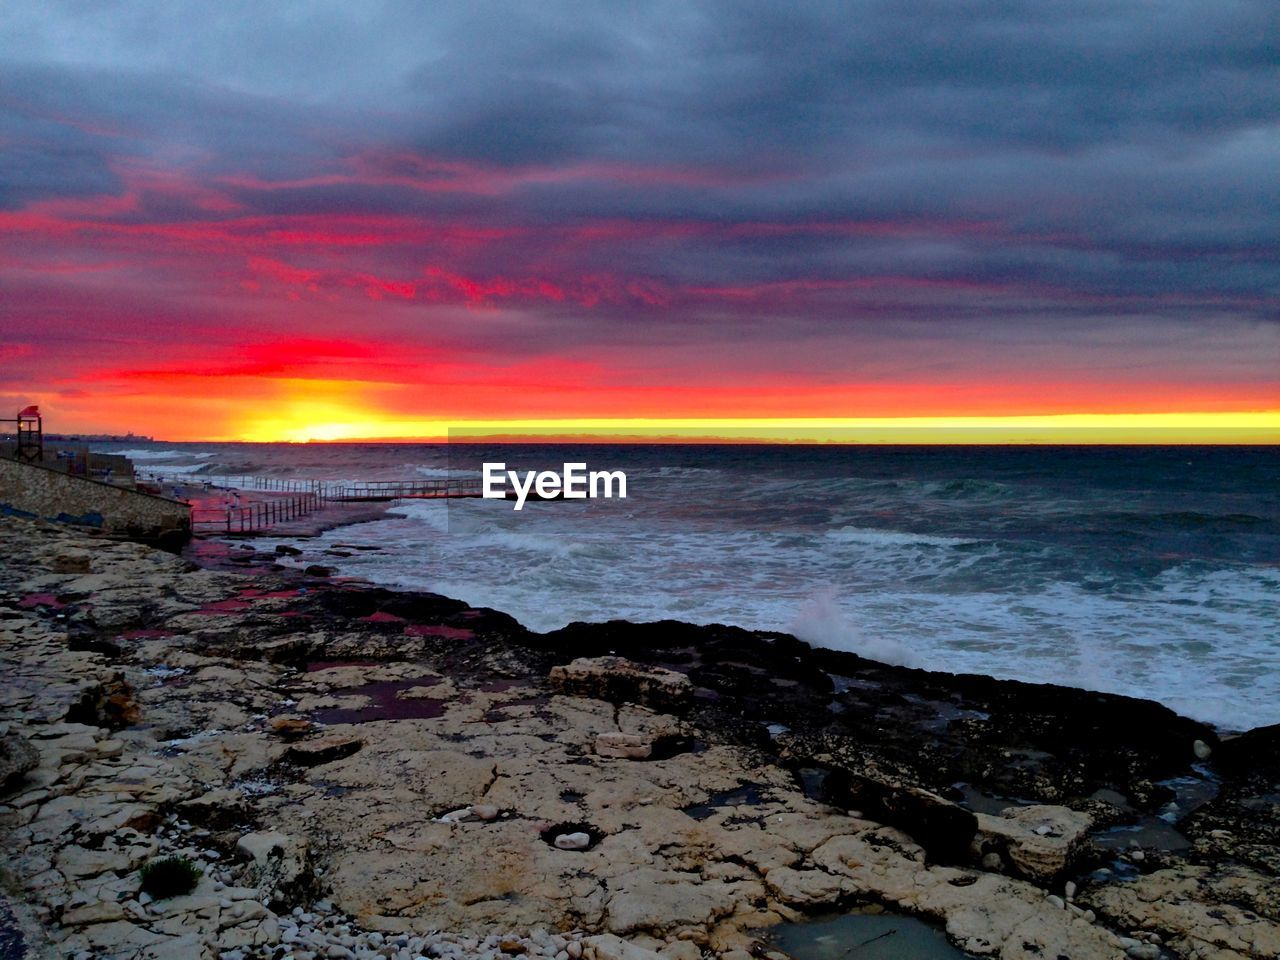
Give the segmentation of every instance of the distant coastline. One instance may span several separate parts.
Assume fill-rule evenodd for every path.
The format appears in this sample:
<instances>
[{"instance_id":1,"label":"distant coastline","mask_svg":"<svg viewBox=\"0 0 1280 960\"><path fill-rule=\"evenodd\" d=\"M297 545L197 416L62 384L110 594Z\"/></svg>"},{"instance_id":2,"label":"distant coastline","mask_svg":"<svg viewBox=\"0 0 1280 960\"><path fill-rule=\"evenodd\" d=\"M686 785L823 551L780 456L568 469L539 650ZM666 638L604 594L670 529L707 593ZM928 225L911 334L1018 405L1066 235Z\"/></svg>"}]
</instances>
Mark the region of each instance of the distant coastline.
<instances>
[{"instance_id":1,"label":"distant coastline","mask_svg":"<svg viewBox=\"0 0 1280 960\"><path fill-rule=\"evenodd\" d=\"M45 432L44 439L48 442L108 443L162 443L167 441L158 440L154 437L129 433L123 435L111 434L101 434L51 433Z\"/></svg>"}]
</instances>

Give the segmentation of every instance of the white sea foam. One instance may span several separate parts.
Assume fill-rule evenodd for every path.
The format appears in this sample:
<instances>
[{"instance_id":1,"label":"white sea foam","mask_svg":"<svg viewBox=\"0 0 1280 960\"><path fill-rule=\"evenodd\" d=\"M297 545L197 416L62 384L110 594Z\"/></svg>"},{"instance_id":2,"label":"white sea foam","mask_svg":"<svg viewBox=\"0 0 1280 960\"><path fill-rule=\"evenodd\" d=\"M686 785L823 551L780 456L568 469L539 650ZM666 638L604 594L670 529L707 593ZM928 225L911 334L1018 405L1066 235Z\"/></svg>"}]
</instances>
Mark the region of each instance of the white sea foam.
<instances>
[{"instance_id":1,"label":"white sea foam","mask_svg":"<svg viewBox=\"0 0 1280 960\"><path fill-rule=\"evenodd\" d=\"M1161 575L1159 588L1106 594L1067 583L1011 583L998 589L944 589L942 573L923 578L913 589L903 573L919 566L921 547L931 551L969 541L912 536L811 541L808 549L779 547L780 539L756 534L639 537L619 529L606 538L582 529L576 537L490 528L438 538L440 512L429 530L415 524L380 532L383 551L336 561L345 572L402 587L431 590L507 611L535 630L552 630L578 619L681 619L788 631L809 642L886 662L1040 682L1054 682L1163 701L1198 718L1234 729L1280 720L1280 636L1264 622L1273 606L1274 575L1247 568L1203 574L1189 568ZM1021 561L1000 556L994 547L965 563L993 563L1016 572ZM828 553L847 550L851 544L867 550L856 562L843 564ZM410 504L403 512L420 516L428 504ZM964 580L973 574L959 565L952 577Z\"/></svg>"},{"instance_id":2,"label":"white sea foam","mask_svg":"<svg viewBox=\"0 0 1280 960\"><path fill-rule=\"evenodd\" d=\"M451 479L480 477L483 473L479 470L453 469L455 468L414 465L409 468L419 476L430 478L442 478Z\"/></svg>"},{"instance_id":3,"label":"white sea foam","mask_svg":"<svg viewBox=\"0 0 1280 960\"><path fill-rule=\"evenodd\" d=\"M915 546L944 547L983 542L977 539L940 536L889 530L845 526L826 532L825 537L835 542L865 544L875 546Z\"/></svg>"},{"instance_id":4,"label":"white sea foam","mask_svg":"<svg viewBox=\"0 0 1280 960\"><path fill-rule=\"evenodd\" d=\"M854 625L849 615L837 602L834 588L829 588L816 594L802 605L789 625L789 632L812 645L849 652L877 661L905 666L918 667L923 665L915 653L903 644L894 640L880 638Z\"/></svg>"},{"instance_id":5,"label":"white sea foam","mask_svg":"<svg viewBox=\"0 0 1280 960\"><path fill-rule=\"evenodd\" d=\"M113 454L123 456L133 460L160 460L189 459L208 460L215 455L211 452L194 452L182 449L165 449L139 449L117 450L105 451Z\"/></svg>"},{"instance_id":6,"label":"white sea foam","mask_svg":"<svg viewBox=\"0 0 1280 960\"><path fill-rule=\"evenodd\" d=\"M841 476L811 478L770 474L744 479L736 471L642 464L635 476L652 476L625 505L538 504L519 514L482 500L404 502L374 523L338 529L303 545L308 554L349 574L392 586L429 590L508 612L534 630L552 630L575 620L670 618L792 632L811 643L894 663L1083 687L1159 700L1184 713L1234 730L1280 720L1280 567L1219 559L1169 560L1184 535L1176 520L1149 535L1168 538L1171 547L1138 541L1123 523L1110 526L1118 495L1085 488L1030 497L1003 483ZM326 557L326 546L355 542L380 546L345 558ZM1251 500L1225 512L1265 512ZM339 463L334 472L357 475L351 463ZM442 468L424 466L419 475L438 475ZM1182 506L1169 498L1171 516Z\"/></svg>"}]
</instances>

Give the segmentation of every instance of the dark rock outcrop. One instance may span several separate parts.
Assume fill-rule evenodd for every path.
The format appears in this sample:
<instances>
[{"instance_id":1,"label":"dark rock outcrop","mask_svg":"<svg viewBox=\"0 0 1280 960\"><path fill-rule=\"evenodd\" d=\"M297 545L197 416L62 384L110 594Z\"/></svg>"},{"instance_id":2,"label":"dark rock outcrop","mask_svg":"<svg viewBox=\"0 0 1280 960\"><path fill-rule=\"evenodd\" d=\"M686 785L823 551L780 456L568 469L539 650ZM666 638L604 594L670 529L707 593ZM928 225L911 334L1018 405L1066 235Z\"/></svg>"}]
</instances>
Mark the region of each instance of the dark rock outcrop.
<instances>
[{"instance_id":1,"label":"dark rock outcrop","mask_svg":"<svg viewBox=\"0 0 1280 960\"><path fill-rule=\"evenodd\" d=\"M0 736L0 790L7 791L18 785L26 773L35 768L39 763L39 754L35 747L25 739L17 734L10 733Z\"/></svg>"}]
</instances>

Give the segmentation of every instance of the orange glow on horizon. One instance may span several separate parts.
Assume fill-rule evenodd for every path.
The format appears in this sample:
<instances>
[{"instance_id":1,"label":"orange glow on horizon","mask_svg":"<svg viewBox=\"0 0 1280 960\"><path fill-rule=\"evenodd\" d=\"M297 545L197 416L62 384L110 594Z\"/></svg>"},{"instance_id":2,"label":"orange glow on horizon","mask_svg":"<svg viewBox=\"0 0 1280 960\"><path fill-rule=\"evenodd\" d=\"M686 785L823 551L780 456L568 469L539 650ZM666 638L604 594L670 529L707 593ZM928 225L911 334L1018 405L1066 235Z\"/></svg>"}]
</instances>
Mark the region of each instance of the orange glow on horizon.
<instances>
[{"instance_id":1,"label":"orange glow on horizon","mask_svg":"<svg viewBox=\"0 0 1280 960\"><path fill-rule=\"evenodd\" d=\"M939 409L949 392L942 388L907 385L848 386L844 409L870 408L865 416L812 416L813 409L834 406L803 390L717 391L697 387L665 394L654 404L656 391L622 387L602 390L589 404L590 390L578 387L557 398L555 390L543 389L531 409L492 412L506 389L486 383L441 388L440 399L452 398L451 407L425 416L420 408L433 406L431 388L347 380L216 377L176 373L157 375L125 392L50 394L30 397L45 410L47 431L63 433L134 433L171 441L234 441L267 442L510 439L572 439L587 442L660 442L1065 443L1280 443L1280 404L1224 410L1228 398L1210 397L1201 409L1150 409L1139 390L1131 398L1112 390L1113 409L1063 409L1065 403L1042 403L1034 413L1017 412L1017 389L988 387L984 403L969 403L977 412L964 411L965 390L951 391L961 399ZM605 411L588 417L565 412L565 406ZM656 416L627 416L625 410L646 408L661 410ZM710 411L704 416L681 415L680 405ZM721 415L723 409L739 409L741 415Z\"/></svg>"}]
</instances>

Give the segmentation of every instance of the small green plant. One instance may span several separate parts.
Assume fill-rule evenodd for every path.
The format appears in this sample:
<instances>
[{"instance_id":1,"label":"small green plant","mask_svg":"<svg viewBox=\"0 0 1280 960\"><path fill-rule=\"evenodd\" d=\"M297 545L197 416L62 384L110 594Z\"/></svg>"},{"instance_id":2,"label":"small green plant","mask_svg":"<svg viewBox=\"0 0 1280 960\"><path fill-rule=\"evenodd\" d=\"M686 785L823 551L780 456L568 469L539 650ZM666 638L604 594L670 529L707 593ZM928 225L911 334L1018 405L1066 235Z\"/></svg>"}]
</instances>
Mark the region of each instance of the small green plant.
<instances>
[{"instance_id":1,"label":"small green plant","mask_svg":"<svg viewBox=\"0 0 1280 960\"><path fill-rule=\"evenodd\" d=\"M202 872L200 868L188 858L179 856L171 856L152 861L143 866L140 872L141 882L141 890L157 900L190 893L195 889Z\"/></svg>"}]
</instances>

